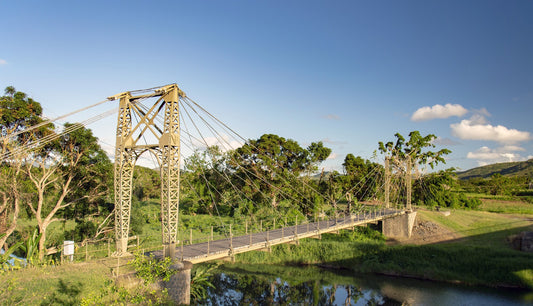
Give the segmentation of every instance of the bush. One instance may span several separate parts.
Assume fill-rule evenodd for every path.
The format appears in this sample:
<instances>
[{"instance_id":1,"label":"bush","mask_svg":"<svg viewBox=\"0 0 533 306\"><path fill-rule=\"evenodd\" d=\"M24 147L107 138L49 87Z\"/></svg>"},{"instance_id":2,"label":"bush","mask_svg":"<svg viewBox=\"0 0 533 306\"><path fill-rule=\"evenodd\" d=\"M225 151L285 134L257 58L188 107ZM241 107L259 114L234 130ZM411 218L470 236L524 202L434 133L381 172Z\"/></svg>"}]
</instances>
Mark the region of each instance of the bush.
<instances>
[{"instance_id":1,"label":"bush","mask_svg":"<svg viewBox=\"0 0 533 306\"><path fill-rule=\"evenodd\" d=\"M74 241L82 241L89 238L94 236L96 233L97 229L97 225L91 221L83 220L76 224L76 225L74 229L70 231L65 232L65 237Z\"/></svg>"}]
</instances>

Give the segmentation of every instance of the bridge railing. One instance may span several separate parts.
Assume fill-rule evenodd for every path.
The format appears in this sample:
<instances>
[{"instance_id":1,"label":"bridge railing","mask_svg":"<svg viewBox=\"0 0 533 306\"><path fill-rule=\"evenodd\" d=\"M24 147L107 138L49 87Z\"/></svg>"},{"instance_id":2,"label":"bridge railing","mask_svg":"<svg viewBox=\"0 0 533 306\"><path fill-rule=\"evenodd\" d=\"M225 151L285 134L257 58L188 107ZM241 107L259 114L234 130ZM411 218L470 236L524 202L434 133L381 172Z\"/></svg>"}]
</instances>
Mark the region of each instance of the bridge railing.
<instances>
[{"instance_id":1,"label":"bridge railing","mask_svg":"<svg viewBox=\"0 0 533 306\"><path fill-rule=\"evenodd\" d=\"M375 217L384 214L386 210L378 206L374 207L368 207L352 215L336 214L330 218L325 215L313 218L304 218L300 215L293 218L273 218L254 220L249 219L237 220L241 222L234 222L217 225L209 225L196 227L180 228L178 235L179 247L195 244L210 242L242 236L252 235L260 233L264 233L264 235L270 235L270 232L278 230L278 234L282 239L295 234L295 230L301 233L305 231L316 230L316 228L310 228L314 222L319 229L327 226L327 220L333 221L350 217ZM62 246L56 248L55 253L59 253L61 261L82 261L110 257L115 251L115 241L111 238L97 241L85 241L82 243L75 243L75 250L72 256L64 256L64 251ZM138 235L133 237L128 245L129 252L141 252L143 253L162 249L162 245L160 241L160 234L155 235ZM274 236L268 238L274 239Z\"/></svg>"}]
</instances>

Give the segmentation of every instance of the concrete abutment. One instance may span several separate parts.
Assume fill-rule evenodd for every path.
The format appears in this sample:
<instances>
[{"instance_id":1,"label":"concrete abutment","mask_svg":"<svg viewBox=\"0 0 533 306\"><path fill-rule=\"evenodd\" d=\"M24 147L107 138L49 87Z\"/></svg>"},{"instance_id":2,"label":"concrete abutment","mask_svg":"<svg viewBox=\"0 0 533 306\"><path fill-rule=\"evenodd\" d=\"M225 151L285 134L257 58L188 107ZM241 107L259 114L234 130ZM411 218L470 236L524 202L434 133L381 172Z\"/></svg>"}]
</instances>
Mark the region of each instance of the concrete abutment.
<instances>
[{"instance_id":1,"label":"concrete abutment","mask_svg":"<svg viewBox=\"0 0 533 306\"><path fill-rule=\"evenodd\" d=\"M190 305L190 292L191 276L191 272L193 265L191 262L185 261L179 261L170 266L170 270L178 271L172 275L169 281L163 282L162 287L167 289L168 294L171 300L178 305Z\"/></svg>"},{"instance_id":2,"label":"concrete abutment","mask_svg":"<svg viewBox=\"0 0 533 306\"><path fill-rule=\"evenodd\" d=\"M407 238L411 237L413 227L415 222L416 216L416 212L412 211L394 217L388 218L383 220L382 225L382 232L386 237L393 238Z\"/></svg>"}]
</instances>

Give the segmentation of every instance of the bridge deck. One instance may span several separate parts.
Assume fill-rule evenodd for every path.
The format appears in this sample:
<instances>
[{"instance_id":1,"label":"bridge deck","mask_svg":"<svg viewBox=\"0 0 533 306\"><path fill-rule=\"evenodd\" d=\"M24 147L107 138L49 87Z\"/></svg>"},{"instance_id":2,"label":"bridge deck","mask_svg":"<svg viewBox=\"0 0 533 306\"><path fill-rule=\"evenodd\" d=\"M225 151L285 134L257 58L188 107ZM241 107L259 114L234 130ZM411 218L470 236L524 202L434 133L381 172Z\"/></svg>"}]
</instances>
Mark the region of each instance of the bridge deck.
<instances>
[{"instance_id":1,"label":"bridge deck","mask_svg":"<svg viewBox=\"0 0 533 306\"><path fill-rule=\"evenodd\" d=\"M389 209L371 213L349 215L336 219L307 223L276 229L240 236L189 245L182 245L176 249L176 255L179 259L192 262L192 264L230 257L236 254L256 250L267 249L274 245L295 242L302 238L317 237L324 233L328 233L385 219L397 216L406 213L402 210ZM156 251L152 253L157 257L162 256L162 251Z\"/></svg>"}]
</instances>

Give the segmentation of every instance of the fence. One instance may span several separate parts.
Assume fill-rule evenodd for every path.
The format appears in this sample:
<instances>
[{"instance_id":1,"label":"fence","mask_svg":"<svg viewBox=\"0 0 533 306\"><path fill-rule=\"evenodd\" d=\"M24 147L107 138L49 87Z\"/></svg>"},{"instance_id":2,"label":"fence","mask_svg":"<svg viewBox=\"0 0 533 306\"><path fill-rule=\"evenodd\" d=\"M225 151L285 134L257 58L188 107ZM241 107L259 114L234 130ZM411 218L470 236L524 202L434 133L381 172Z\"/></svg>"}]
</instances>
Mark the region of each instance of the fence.
<instances>
[{"instance_id":1,"label":"fence","mask_svg":"<svg viewBox=\"0 0 533 306\"><path fill-rule=\"evenodd\" d=\"M265 235L272 234L272 231L279 230L284 238L284 231L295 226L300 226L304 225L303 229L310 224L316 224L320 227L321 222L327 220L333 220L339 218L345 218L344 214L335 214L334 218L329 218L325 215L311 219L296 215L294 218L273 218L256 220L250 219L239 220L228 224L212 225L185 228L180 226L178 233L178 242L179 248L183 249L184 246L203 243L209 244L218 240L231 239L236 236L252 236L256 234L265 232ZM64 252L64 246L55 249L53 252L60 253L61 262L72 261L83 261L106 258L110 257L116 250L116 245L112 238L95 241L87 240L83 242L74 243L74 252L70 259ZM158 241L154 241L155 236L138 235L129 237L128 250L133 253L137 252L144 253L162 249L163 247L160 241L160 233L157 237ZM367 206L358 212L359 215L372 214L377 214L384 211L384 208L380 206Z\"/></svg>"}]
</instances>

